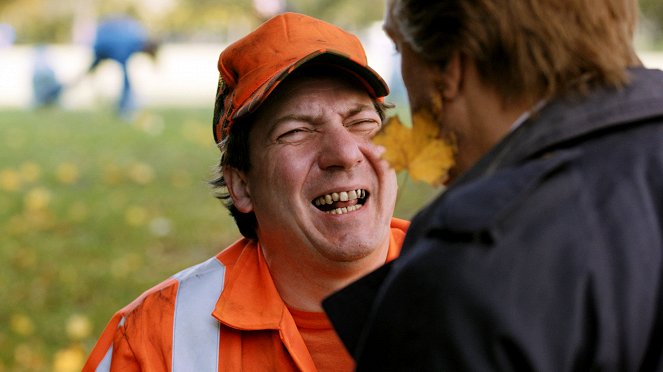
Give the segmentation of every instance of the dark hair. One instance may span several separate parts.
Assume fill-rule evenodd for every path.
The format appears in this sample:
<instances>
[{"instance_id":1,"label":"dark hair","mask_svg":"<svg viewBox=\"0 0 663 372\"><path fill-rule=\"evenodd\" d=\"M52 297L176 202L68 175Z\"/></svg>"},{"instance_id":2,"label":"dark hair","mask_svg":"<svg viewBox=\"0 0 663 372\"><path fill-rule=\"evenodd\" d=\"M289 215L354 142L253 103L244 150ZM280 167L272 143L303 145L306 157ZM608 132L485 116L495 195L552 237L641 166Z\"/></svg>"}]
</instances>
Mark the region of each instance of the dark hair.
<instances>
[{"instance_id":1,"label":"dark hair","mask_svg":"<svg viewBox=\"0 0 663 372\"><path fill-rule=\"evenodd\" d=\"M215 190L215 197L223 202L238 226L240 232L246 239L257 240L257 220L254 212L246 213L240 212L234 205L226 184L223 174L224 167L230 167L239 171L248 172L251 168L249 139L254 122L258 116L256 111L250 114L234 120L229 133L218 145L222 155L216 170L216 177L209 182ZM329 67L320 68L314 64L301 66L285 79L290 79L296 76L316 77L327 76L339 77L338 72L344 74L347 80L363 87L352 74L335 69L330 71ZM386 110L394 106L374 99L374 105L383 123L386 115Z\"/></svg>"},{"instance_id":2,"label":"dark hair","mask_svg":"<svg viewBox=\"0 0 663 372\"><path fill-rule=\"evenodd\" d=\"M531 97L554 97L570 91L585 91L592 85L620 86L628 81L626 67L641 64L633 49L633 36L638 14L637 2L633 0L443 0L431 2L420 0L393 0L390 16L403 40L422 58L444 67L455 51L474 62L482 81L501 92L505 102Z\"/></svg>"},{"instance_id":3,"label":"dark hair","mask_svg":"<svg viewBox=\"0 0 663 372\"><path fill-rule=\"evenodd\" d=\"M150 39L145 42L142 51L147 54L152 58L155 58L161 47L161 41L156 39Z\"/></svg>"}]
</instances>

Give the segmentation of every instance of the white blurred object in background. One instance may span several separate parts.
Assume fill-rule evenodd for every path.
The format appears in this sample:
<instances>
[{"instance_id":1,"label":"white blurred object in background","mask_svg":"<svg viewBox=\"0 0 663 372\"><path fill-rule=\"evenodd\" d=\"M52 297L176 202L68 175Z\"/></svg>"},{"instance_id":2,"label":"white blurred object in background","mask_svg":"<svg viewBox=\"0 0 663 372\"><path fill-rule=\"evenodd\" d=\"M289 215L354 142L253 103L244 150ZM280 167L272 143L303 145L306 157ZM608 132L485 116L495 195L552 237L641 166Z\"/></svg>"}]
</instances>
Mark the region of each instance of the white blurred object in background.
<instances>
[{"instance_id":1,"label":"white blurred object in background","mask_svg":"<svg viewBox=\"0 0 663 372\"><path fill-rule=\"evenodd\" d=\"M219 44L164 44L160 50L156 61L152 61L146 56L138 54L129 61L129 69L139 102L143 107L158 106L187 107L212 107L218 78L217 63L219 54L224 46ZM31 85L34 47L30 45L16 45L0 49L0 107L29 108L33 97ZM120 68L112 63L103 63L95 73L69 89L64 90L60 99L61 106L66 109L89 109L101 104L113 105L121 89ZM384 35L374 31L367 31L364 41L369 63L391 86L393 94L398 92L400 75L397 56ZM79 77L88 67L92 57L91 49L82 45L50 45L48 51L54 72L59 81L65 85ZM641 58L646 67L663 69L663 52L639 52ZM397 95L392 101L399 100Z\"/></svg>"}]
</instances>

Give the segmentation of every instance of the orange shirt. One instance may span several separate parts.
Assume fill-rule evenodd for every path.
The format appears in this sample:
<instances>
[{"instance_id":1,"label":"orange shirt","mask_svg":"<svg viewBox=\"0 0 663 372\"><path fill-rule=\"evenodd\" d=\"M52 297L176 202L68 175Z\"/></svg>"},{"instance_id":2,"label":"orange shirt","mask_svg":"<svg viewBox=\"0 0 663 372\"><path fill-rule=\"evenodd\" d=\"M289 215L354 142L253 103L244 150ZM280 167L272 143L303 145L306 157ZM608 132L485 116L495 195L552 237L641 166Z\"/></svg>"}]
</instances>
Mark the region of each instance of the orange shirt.
<instances>
[{"instance_id":1,"label":"orange shirt","mask_svg":"<svg viewBox=\"0 0 663 372\"><path fill-rule=\"evenodd\" d=\"M334 330L331 323L324 312L306 312L288 307L291 314L314 362L315 365L319 371L353 371L355 368L354 361L344 346Z\"/></svg>"},{"instance_id":2,"label":"orange shirt","mask_svg":"<svg viewBox=\"0 0 663 372\"><path fill-rule=\"evenodd\" d=\"M147 291L130 304L116 313L105 329L90 355L82 371L169 371L174 370L217 371L310 371L325 370L329 362L335 371L349 364L342 345L335 335L330 336L331 327L323 313L313 314L313 323L308 323L306 313L289 310L277 292L261 250L256 243L245 239L241 239L206 262L187 269ZM388 261L398 256L409 222L392 218ZM293 317L293 312L299 318L300 328Z\"/></svg>"}]
</instances>

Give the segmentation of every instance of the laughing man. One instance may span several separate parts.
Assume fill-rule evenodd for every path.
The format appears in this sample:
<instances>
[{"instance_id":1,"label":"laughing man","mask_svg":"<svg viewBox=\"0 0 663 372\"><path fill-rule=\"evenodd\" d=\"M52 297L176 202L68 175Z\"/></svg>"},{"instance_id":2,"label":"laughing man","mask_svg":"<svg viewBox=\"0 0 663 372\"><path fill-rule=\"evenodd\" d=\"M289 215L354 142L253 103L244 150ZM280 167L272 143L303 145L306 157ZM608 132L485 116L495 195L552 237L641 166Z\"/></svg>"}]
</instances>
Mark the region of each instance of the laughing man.
<instances>
[{"instance_id":1,"label":"laughing man","mask_svg":"<svg viewBox=\"0 0 663 372\"><path fill-rule=\"evenodd\" d=\"M214 137L222 152L217 180L213 181L244 237L208 261L185 270L144 293L112 318L91 354L83 371L101 370L282 371L352 371L354 363L333 330L320 305L322 299L397 256L408 222L392 218L397 190L395 173L379 158L380 152L369 140L382 125L385 106L382 99L389 91L381 77L367 66L364 50L356 37L330 24L299 14L287 13L276 16L223 51L217 64L220 74L214 117Z\"/></svg>"}]
</instances>

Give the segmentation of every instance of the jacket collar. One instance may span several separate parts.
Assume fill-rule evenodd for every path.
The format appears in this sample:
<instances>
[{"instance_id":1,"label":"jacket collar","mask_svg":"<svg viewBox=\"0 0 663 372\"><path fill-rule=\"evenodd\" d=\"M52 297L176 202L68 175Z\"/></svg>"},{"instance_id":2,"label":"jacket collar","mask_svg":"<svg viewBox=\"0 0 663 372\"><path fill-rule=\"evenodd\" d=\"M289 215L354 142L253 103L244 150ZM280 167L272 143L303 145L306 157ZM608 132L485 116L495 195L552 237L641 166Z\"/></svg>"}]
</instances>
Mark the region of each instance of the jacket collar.
<instances>
[{"instance_id":1,"label":"jacket collar","mask_svg":"<svg viewBox=\"0 0 663 372\"><path fill-rule=\"evenodd\" d=\"M459 184L493 172L502 167L516 164L526 159L542 155L548 151L567 142L601 131L605 131L637 122L663 116L663 75L660 70L651 70L643 68L628 69L630 81L624 88L597 88L584 96L574 95L550 101L537 113L532 115L514 131L510 133L471 169L454 183Z\"/></svg>"},{"instance_id":2,"label":"jacket collar","mask_svg":"<svg viewBox=\"0 0 663 372\"><path fill-rule=\"evenodd\" d=\"M222 253L235 254L232 250L241 249L233 263L229 265L226 273L224 287L212 315L223 324L229 327L240 330L283 330L285 322L290 322L292 319L284 302L281 298L272 279L268 266L258 243L246 240L241 240L237 243L245 242L241 245L235 244ZM408 221L392 218L390 240L387 257L387 261L391 261L399 255L405 231L409 225Z\"/></svg>"},{"instance_id":3,"label":"jacket collar","mask_svg":"<svg viewBox=\"0 0 663 372\"><path fill-rule=\"evenodd\" d=\"M281 328L281 321L287 309L275 286L259 244L254 242L249 242L243 248L241 253L226 275L224 289L217 302L213 315L222 323L232 328L240 330L259 330L272 329L277 330Z\"/></svg>"}]
</instances>

